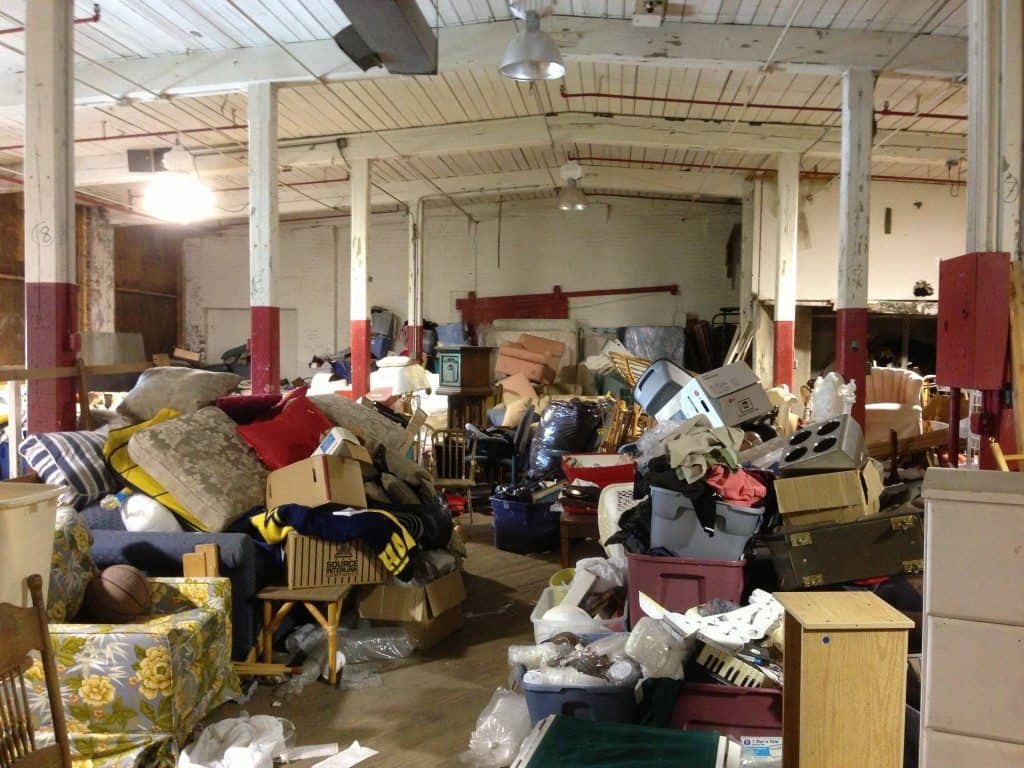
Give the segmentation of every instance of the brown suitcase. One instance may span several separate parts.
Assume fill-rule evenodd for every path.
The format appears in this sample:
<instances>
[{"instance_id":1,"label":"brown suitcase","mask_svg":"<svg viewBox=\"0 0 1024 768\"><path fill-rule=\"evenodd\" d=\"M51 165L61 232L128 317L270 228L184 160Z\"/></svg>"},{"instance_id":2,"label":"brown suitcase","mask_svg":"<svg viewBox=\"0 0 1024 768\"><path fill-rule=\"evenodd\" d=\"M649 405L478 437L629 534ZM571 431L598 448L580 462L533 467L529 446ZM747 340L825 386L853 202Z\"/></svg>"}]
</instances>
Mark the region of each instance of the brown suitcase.
<instances>
[{"instance_id":1,"label":"brown suitcase","mask_svg":"<svg viewBox=\"0 0 1024 768\"><path fill-rule=\"evenodd\" d=\"M781 589L788 590L831 585L903 573L919 573L923 571L924 536L921 510L907 506L894 511L847 523L798 527L764 539L771 552L773 566Z\"/></svg>"}]
</instances>

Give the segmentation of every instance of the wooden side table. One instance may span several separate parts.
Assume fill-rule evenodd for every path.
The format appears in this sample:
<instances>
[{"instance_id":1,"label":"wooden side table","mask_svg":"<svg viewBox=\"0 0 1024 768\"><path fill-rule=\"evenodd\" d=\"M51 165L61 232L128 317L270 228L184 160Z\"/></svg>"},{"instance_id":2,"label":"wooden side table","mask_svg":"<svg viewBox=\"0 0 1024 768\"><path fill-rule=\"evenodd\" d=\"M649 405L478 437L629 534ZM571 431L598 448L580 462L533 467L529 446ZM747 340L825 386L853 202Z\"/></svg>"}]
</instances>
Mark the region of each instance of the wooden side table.
<instances>
[{"instance_id":1,"label":"wooden side table","mask_svg":"<svg viewBox=\"0 0 1024 768\"><path fill-rule=\"evenodd\" d=\"M902 768L903 762L908 631L914 626L912 621L870 592L793 592L774 595L786 609L785 630L783 709L783 768Z\"/></svg>"},{"instance_id":2,"label":"wooden side table","mask_svg":"<svg viewBox=\"0 0 1024 768\"><path fill-rule=\"evenodd\" d=\"M298 602L304 606L326 632L328 645L328 679L331 686L337 683L337 634L343 600L351 589L350 584L322 587L294 589L286 587L268 587L258 593L256 597L263 601L263 621L262 636L263 658L265 663L272 663L273 635L283 620ZM326 618L319 607L326 606ZM282 603L275 613L274 603Z\"/></svg>"},{"instance_id":3,"label":"wooden side table","mask_svg":"<svg viewBox=\"0 0 1024 768\"><path fill-rule=\"evenodd\" d=\"M597 515L586 515L572 514L562 511L560 523L561 547L561 564L563 568L571 567L570 557L571 541L581 539L599 539L600 535Z\"/></svg>"}]
</instances>

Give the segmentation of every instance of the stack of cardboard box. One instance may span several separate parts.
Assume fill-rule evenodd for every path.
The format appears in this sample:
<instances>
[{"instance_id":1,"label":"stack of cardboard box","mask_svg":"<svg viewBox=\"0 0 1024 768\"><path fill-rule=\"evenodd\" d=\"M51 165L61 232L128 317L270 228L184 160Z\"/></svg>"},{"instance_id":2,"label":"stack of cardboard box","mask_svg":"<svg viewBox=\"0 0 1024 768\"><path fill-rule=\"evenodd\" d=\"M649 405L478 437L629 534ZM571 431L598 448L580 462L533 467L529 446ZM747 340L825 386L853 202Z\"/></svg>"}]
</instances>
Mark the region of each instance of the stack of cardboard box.
<instances>
[{"instance_id":1,"label":"stack of cardboard box","mask_svg":"<svg viewBox=\"0 0 1024 768\"><path fill-rule=\"evenodd\" d=\"M495 367L496 372L508 375L523 374L531 381L543 384L551 384L555 380L559 367L560 360L565 351L565 343L523 333L516 342L505 342L500 346Z\"/></svg>"},{"instance_id":2,"label":"stack of cardboard box","mask_svg":"<svg viewBox=\"0 0 1024 768\"><path fill-rule=\"evenodd\" d=\"M376 553L360 541L333 542L292 532L287 537L285 548L287 584L291 590L339 585L358 586L359 610L361 617L406 627L415 648L429 648L463 625L462 605L466 597L461 571L455 571L421 588L408 587L394 582ZM330 441L334 455L319 454L272 472L267 480L267 505L269 509L288 503L312 507L333 503L361 509L367 506L363 481L362 464L371 462L370 454L353 438L328 434L323 443Z\"/></svg>"}]
</instances>

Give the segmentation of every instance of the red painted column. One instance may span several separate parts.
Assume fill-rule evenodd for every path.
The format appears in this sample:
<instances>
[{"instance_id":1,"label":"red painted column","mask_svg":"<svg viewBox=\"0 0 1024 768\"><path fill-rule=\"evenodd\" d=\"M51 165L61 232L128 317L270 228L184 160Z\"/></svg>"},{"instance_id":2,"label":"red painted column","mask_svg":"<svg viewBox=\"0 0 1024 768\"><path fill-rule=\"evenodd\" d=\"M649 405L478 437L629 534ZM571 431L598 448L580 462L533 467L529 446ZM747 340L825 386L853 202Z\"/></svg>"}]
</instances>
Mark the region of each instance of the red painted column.
<instances>
[{"instance_id":1,"label":"red painted column","mask_svg":"<svg viewBox=\"0 0 1024 768\"><path fill-rule=\"evenodd\" d=\"M77 318L77 284L25 282L25 349L26 367L33 369L74 366L76 355L74 346ZM29 381L27 427L29 434L57 431L72 431L76 429L75 386L73 378Z\"/></svg>"},{"instance_id":2,"label":"red painted column","mask_svg":"<svg viewBox=\"0 0 1024 768\"><path fill-rule=\"evenodd\" d=\"M351 368L352 372L351 391L353 399L357 399L369 392L371 354L368 291L368 243L370 211L370 161L366 159L355 159L350 164L351 215L350 272L350 302Z\"/></svg>"},{"instance_id":3,"label":"red painted column","mask_svg":"<svg viewBox=\"0 0 1024 768\"><path fill-rule=\"evenodd\" d=\"M836 369L846 381L856 381L856 400L853 410L854 419L861 425L865 425L865 399L868 358L866 344L868 320L867 308L837 309Z\"/></svg>"},{"instance_id":4,"label":"red painted column","mask_svg":"<svg viewBox=\"0 0 1024 768\"><path fill-rule=\"evenodd\" d=\"M423 327L419 325L407 325L406 329L407 353L410 358L417 361L422 361L423 353Z\"/></svg>"},{"instance_id":5,"label":"red painted column","mask_svg":"<svg viewBox=\"0 0 1024 768\"><path fill-rule=\"evenodd\" d=\"M795 364L795 322L791 320L777 320L774 324L774 386L786 385L793 390L793 375Z\"/></svg>"},{"instance_id":6,"label":"red painted column","mask_svg":"<svg viewBox=\"0 0 1024 768\"><path fill-rule=\"evenodd\" d=\"M277 392L280 388L280 308L275 306L251 306L251 334L250 349L252 392L258 394Z\"/></svg>"},{"instance_id":7,"label":"red painted column","mask_svg":"<svg viewBox=\"0 0 1024 768\"><path fill-rule=\"evenodd\" d=\"M351 331L351 365L352 377L351 386L353 399L362 398L369 390L369 382L371 353L370 344L370 321L352 319L350 323Z\"/></svg>"}]
</instances>

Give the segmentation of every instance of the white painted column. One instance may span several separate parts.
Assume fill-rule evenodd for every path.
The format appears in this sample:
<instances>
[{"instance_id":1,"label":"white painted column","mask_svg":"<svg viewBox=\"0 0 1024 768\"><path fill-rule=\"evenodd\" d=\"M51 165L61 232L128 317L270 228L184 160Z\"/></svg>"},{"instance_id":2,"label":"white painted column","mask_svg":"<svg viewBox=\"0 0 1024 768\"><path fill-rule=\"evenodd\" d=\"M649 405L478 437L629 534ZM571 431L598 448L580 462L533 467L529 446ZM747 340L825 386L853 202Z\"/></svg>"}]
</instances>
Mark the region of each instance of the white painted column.
<instances>
[{"instance_id":1,"label":"white painted column","mask_svg":"<svg viewBox=\"0 0 1024 768\"><path fill-rule=\"evenodd\" d=\"M786 385L792 389L795 360L795 332L797 276L799 184L800 158L798 153L780 153L777 158L778 217L775 306L774 369L774 382L776 386Z\"/></svg>"},{"instance_id":2,"label":"white painted column","mask_svg":"<svg viewBox=\"0 0 1024 768\"><path fill-rule=\"evenodd\" d=\"M1000 49L999 41L1000 0L969 0L968 79L968 180L967 188L968 210L966 251L979 252L996 250L999 177L999 82Z\"/></svg>"},{"instance_id":3,"label":"white painted column","mask_svg":"<svg viewBox=\"0 0 1024 768\"><path fill-rule=\"evenodd\" d=\"M1021 227L1024 216L1024 119L1024 32L1024 4L1019 0L1002 0L1001 7L1000 106L1000 120L999 203L997 229L1000 250L1009 251L1013 260L1024 261L1024 232Z\"/></svg>"},{"instance_id":4,"label":"white painted column","mask_svg":"<svg viewBox=\"0 0 1024 768\"><path fill-rule=\"evenodd\" d=\"M73 135L73 4L64 0L34 0L25 4L25 150L24 154L25 260L25 358L27 368L47 368L73 365L76 356L74 335L78 322L76 278ZM27 424L29 433L76 429L75 390L72 379L35 380L29 383Z\"/></svg>"},{"instance_id":5,"label":"white painted column","mask_svg":"<svg viewBox=\"0 0 1024 768\"><path fill-rule=\"evenodd\" d=\"M739 326L741 330L753 324L753 307L756 293L754 281L754 261L755 241L754 237L755 221L755 180L746 180L741 201L741 253L739 277Z\"/></svg>"},{"instance_id":6,"label":"white painted column","mask_svg":"<svg viewBox=\"0 0 1024 768\"><path fill-rule=\"evenodd\" d=\"M418 199L409 203L408 220L409 232L407 330L406 338L409 356L415 360L421 360L423 352L423 328L422 305L423 288L422 283L422 235L423 205L422 200Z\"/></svg>"},{"instance_id":7,"label":"white painted column","mask_svg":"<svg viewBox=\"0 0 1024 768\"><path fill-rule=\"evenodd\" d=\"M870 70L854 69L843 73L842 149L840 179L839 244L839 279L837 308L836 367L846 380L856 382L856 403L853 410L854 417L863 427L866 370L867 366L867 321L869 246L870 169L873 138L874 103L874 75Z\"/></svg>"},{"instance_id":8,"label":"white painted column","mask_svg":"<svg viewBox=\"0 0 1024 768\"><path fill-rule=\"evenodd\" d=\"M249 170L249 252L251 327L250 345L252 390L254 394L277 392L280 388L280 312L277 285L280 261L278 188L278 117L277 86L269 81L249 84L248 93Z\"/></svg>"},{"instance_id":9,"label":"white painted column","mask_svg":"<svg viewBox=\"0 0 1024 768\"><path fill-rule=\"evenodd\" d=\"M365 158L352 160L350 168L351 220L350 292L352 396L357 399L369 392L370 359L370 326L367 293L367 270L369 226L371 212L370 187L371 161Z\"/></svg>"}]
</instances>

